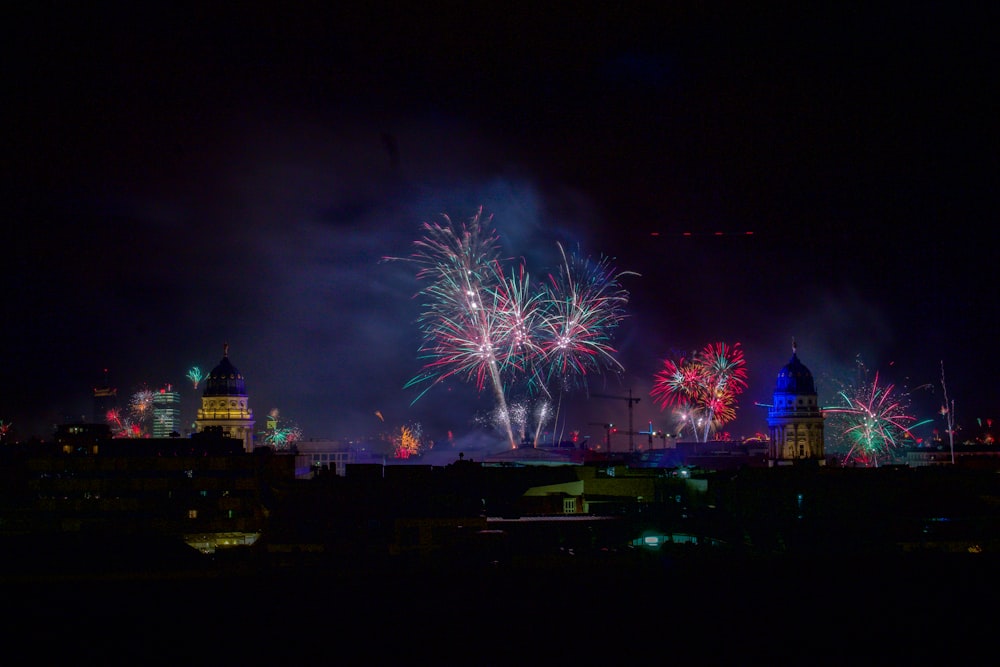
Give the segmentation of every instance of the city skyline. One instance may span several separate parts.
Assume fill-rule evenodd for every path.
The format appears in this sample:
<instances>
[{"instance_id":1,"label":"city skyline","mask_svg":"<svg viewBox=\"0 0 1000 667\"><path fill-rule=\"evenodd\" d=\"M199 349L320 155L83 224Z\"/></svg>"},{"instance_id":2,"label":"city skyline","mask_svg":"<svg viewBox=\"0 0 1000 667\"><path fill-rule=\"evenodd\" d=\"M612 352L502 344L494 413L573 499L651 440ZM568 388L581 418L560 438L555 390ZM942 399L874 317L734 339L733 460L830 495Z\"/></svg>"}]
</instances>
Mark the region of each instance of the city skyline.
<instances>
[{"instance_id":1,"label":"city skyline","mask_svg":"<svg viewBox=\"0 0 1000 667\"><path fill-rule=\"evenodd\" d=\"M344 6L313 11L165 13L149 21L100 6L56 11L24 8L12 19L16 37L7 44L12 110L6 145L13 176L3 185L16 238L8 248L7 355L0 371L0 419L23 436L42 435L69 415L93 413L91 392L107 371L120 396L172 383L189 405L201 396L184 377L194 365L208 373L229 342L259 420L274 409L315 439L419 424L428 438L482 436L494 397L457 378L421 395L406 384L421 372L418 283L411 266L381 259L408 256L425 223L469 220L481 206L491 217L505 258L521 260L539 282L560 265L559 247L613 263L629 299L612 343L624 372L595 373L567 401L566 427L599 441L603 422L627 423L626 396L635 395L634 426L668 428L670 419L649 396L655 376L668 356L719 342L742 345L749 377L730 431L735 438L766 430L766 405L795 339L800 360L815 374L821 403L827 406L862 364L887 382L913 390L913 412L942 429L942 366L957 425L970 437L1000 408L992 343L996 248L988 231L996 206L996 122L983 99L996 82L985 18L970 10L889 5L874 8L594 9L539 14L483 10L435 15Z\"/></svg>"}]
</instances>

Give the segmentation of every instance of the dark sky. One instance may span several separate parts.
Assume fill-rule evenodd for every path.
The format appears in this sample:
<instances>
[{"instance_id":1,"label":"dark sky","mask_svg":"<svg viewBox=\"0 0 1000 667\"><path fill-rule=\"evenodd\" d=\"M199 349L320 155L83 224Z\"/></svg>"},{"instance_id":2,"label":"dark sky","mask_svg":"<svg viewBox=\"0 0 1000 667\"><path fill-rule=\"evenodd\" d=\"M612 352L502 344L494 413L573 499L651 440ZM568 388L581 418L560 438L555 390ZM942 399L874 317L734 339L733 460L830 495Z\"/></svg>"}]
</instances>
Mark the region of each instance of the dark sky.
<instances>
[{"instance_id":1,"label":"dark sky","mask_svg":"<svg viewBox=\"0 0 1000 667\"><path fill-rule=\"evenodd\" d=\"M832 403L837 384L855 377L856 359L899 388L932 385L909 393L916 417L938 417L942 360L958 425L970 433L997 414L996 288L997 61L992 10L952 3L836 3L824 9L785 2L733 9L726 3L643 3L584 10L579 3L471 10L462 3L422 3L406 11L306 3L307 11L276 4L247 9L23 8L5 21L4 61L6 204L4 363L0 367L0 418L22 436L48 436L56 423L92 414L90 391L107 377L125 399L142 387L180 386L190 420L201 396L184 377L192 365L210 371L230 343L230 359L243 373L258 422L272 409L314 438L358 436L417 423L428 438L472 437L493 399L457 381L418 399L403 385L420 370L414 267L378 259L409 254L424 222L466 221L483 205L509 257L521 257L539 275L558 264L558 243L613 260L630 295L627 317L615 336L624 374L591 377L591 392L636 397L635 428L670 426L648 394L652 379L666 355L720 341L742 344L751 383L728 430L736 437L767 431L765 408L795 337L800 360L816 375L821 404ZM583 392L566 401L563 427L600 439L604 432L590 422L627 422L627 401L587 398Z\"/></svg>"}]
</instances>

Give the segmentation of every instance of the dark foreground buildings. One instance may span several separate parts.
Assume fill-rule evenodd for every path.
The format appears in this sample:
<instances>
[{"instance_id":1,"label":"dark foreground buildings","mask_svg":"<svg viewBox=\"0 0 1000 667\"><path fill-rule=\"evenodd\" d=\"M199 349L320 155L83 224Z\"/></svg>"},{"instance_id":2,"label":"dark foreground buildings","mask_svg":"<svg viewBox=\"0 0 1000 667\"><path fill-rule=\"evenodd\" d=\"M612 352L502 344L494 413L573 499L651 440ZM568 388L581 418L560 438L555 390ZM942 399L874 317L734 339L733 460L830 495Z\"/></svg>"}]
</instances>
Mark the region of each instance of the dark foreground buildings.
<instances>
[{"instance_id":1,"label":"dark foreground buildings","mask_svg":"<svg viewBox=\"0 0 1000 667\"><path fill-rule=\"evenodd\" d=\"M937 659L955 661L975 654L993 617L1000 551L1000 480L994 467L951 465L857 469L829 465L818 442L811 383L794 355L778 383L784 395L771 415L772 443L678 448L658 459L643 452L600 460L536 451L475 462L460 455L448 466L354 464L297 477L294 455L246 445L251 416L238 370L220 375L202 409L203 428L191 438L115 439L95 428L68 424L49 442L0 451L0 547L4 556L0 589L23 640L55 633L64 641L31 643L33 650L122 663L233 662L362 656L348 661L432 659L456 665L694 659L707 664L740 664L761 659L790 664L834 664Z\"/></svg>"}]
</instances>

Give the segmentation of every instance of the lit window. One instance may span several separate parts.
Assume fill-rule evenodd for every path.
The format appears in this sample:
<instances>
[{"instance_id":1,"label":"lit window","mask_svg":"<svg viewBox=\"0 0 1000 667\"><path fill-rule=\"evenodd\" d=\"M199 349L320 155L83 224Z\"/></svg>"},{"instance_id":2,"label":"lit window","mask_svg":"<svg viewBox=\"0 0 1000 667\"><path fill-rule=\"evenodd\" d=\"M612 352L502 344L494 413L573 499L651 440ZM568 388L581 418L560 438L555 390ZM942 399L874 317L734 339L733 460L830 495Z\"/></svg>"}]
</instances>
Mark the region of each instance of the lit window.
<instances>
[{"instance_id":1,"label":"lit window","mask_svg":"<svg viewBox=\"0 0 1000 667\"><path fill-rule=\"evenodd\" d=\"M193 509L189 510L188 511L188 518L191 519L197 519L197 510Z\"/></svg>"}]
</instances>

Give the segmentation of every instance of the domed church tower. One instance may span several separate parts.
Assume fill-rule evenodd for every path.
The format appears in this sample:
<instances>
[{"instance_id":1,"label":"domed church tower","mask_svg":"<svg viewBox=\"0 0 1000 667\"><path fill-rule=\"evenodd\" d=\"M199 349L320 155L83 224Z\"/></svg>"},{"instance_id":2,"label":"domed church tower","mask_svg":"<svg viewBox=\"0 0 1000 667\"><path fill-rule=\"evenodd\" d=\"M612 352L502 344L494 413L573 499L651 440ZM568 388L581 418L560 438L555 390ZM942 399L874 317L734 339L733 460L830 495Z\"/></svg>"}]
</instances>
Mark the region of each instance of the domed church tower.
<instances>
[{"instance_id":1,"label":"domed church tower","mask_svg":"<svg viewBox=\"0 0 1000 667\"><path fill-rule=\"evenodd\" d=\"M770 430L770 441L768 451L769 466L789 465L799 461L818 461L821 466L824 462L824 417L817 403L817 394L812 373L798 360L796 344L793 338L791 360L779 371L771 407L768 411L768 423Z\"/></svg>"},{"instance_id":2,"label":"domed church tower","mask_svg":"<svg viewBox=\"0 0 1000 667\"><path fill-rule=\"evenodd\" d=\"M244 444L244 451L252 452L254 447L253 434L254 419L252 410L248 405L248 399L243 375L228 359L228 342L224 346L224 357L206 378L201 407L197 412L195 426L198 433L208 430L220 430L227 436L242 440Z\"/></svg>"}]
</instances>

